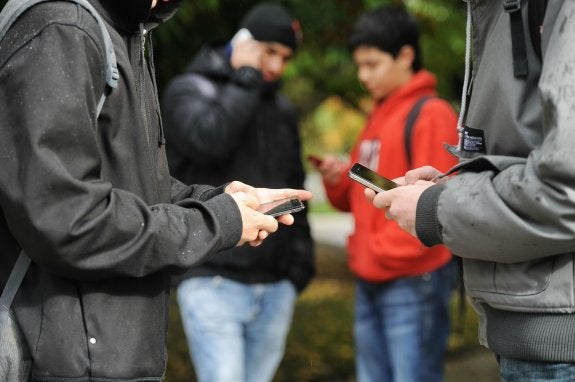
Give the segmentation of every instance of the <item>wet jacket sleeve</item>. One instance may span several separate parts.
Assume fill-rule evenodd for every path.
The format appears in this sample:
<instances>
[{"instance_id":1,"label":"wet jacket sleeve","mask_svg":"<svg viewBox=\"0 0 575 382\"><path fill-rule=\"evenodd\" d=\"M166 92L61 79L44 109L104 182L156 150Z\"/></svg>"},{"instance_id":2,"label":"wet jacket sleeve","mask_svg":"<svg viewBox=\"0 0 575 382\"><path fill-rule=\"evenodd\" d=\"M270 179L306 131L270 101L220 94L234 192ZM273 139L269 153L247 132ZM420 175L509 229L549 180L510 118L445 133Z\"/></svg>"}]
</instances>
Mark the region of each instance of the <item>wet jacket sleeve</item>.
<instances>
[{"instance_id":1,"label":"wet jacket sleeve","mask_svg":"<svg viewBox=\"0 0 575 382\"><path fill-rule=\"evenodd\" d=\"M443 242L457 255L468 258L505 263L523 262L560 254L573 252L575 245L575 169L573 162L575 105L573 97L569 96L575 88L575 50L570 48L575 30L575 2L564 2L558 22L549 26L544 25L543 66L539 87L544 113L544 140L539 148L532 151L528 158L488 157L481 159L483 170L476 164L469 170L451 179L442 190L431 191L426 197L421 199L418 208L417 221L426 209L423 205L436 206L437 223L435 239ZM433 227L419 227L432 233ZM555 5L550 3L550 10Z\"/></svg>"},{"instance_id":2,"label":"wet jacket sleeve","mask_svg":"<svg viewBox=\"0 0 575 382\"><path fill-rule=\"evenodd\" d=\"M103 52L96 42L100 37L98 33L90 34L72 25L50 24L35 36L31 32L26 39L5 39L3 43L18 44L1 50L14 52L12 56L0 55L0 113L2 117L0 155L0 201L8 228L33 261L51 272L71 279L88 280L122 276L139 277L167 268L184 269L195 264L209 254L235 245L241 237L241 216L232 198L221 193L204 200L184 199L179 205L159 204L150 206L134 193L115 187L101 177L101 149L97 140L96 105L104 88Z\"/></svg>"},{"instance_id":3,"label":"wet jacket sleeve","mask_svg":"<svg viewBox=\"0 0 575 382\"><path fill-rule=\"evenodd\" d=\"M231 79L220 88L205 77L190 73L186 73L175 78L168 85L165 92L163 106L163 113L165 117L166 125L170 127L166 132L169 143L174 145L182 155L186 155L199 163L211 163L225 160L227 154L243 141L242 136L245 130L249 128L248 120L253 114L255 108L259 103L260 89L263 84L262 72L250 67L242 67L233 73Z\"/></svg>"}]
</instances>

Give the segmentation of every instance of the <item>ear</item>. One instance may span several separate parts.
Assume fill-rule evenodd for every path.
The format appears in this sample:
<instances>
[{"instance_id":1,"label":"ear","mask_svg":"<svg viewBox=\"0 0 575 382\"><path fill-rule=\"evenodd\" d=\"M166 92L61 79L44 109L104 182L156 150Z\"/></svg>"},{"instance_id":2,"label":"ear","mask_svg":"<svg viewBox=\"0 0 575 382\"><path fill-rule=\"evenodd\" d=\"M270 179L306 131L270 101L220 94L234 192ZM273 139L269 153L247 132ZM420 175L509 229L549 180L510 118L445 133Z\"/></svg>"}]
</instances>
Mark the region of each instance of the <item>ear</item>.
<instances>
[{"instance_id":1,"label":"ear","mask_svg":"<svg viewBox=\"0 0 575 382\"><path fill-rule=\"evenodd\" d=\"M414 48L410 45L406 45L402 46L397 56L397 61L402 67L406 69L411 70L412 66L415 56L415 52Z\"/></svg>"}]
</instances>

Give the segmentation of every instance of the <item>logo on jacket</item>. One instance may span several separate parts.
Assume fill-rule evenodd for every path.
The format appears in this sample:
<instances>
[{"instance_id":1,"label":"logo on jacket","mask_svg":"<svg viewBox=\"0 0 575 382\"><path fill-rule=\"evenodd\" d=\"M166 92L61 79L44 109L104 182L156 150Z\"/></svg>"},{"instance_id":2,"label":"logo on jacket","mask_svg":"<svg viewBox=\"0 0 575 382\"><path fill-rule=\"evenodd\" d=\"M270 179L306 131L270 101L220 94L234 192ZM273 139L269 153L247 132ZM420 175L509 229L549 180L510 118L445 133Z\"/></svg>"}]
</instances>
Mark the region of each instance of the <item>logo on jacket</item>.
<instances>
[{"instance_id":1,"label":"logo on jacket","mask_svg":"<svg viewBox=\"0 0 575 382\"><path fill-rule=\"evenodd\" d=\"M469 152L486 154L484 131L483 130L472 128L465 125L463 132L462 141L460 145L461 150Z\"/></svg>"}]
</instances>

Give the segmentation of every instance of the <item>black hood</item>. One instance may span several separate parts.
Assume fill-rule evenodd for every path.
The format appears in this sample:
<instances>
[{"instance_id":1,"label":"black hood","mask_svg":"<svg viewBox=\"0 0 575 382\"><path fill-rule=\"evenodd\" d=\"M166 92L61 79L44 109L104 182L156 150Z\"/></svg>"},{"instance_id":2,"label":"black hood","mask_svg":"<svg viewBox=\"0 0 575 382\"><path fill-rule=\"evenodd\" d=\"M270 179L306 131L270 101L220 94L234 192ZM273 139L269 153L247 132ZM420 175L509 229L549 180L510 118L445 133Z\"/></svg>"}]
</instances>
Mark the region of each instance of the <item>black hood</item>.
<instances>
[{"instance_id":1,"label":"black hood","mask_svg":"<svg viewBox=\"0 0 575 382\"><path fill-rule=\"evenodd\" d=\"M139 30L141 22L145 24L147 29L151 29L174 15L182 0L171 0L167 2L160 0L152 11L151 8L152 0L89 0L110 24L114 27L127 32L134 32Z\"/></svg>"},{"instance_id":2,"label":"black hood","mask_svg":"<svg viewBox=\"0 0 575 382\"><path fill-rule=\"evenodd\" d=\"M227 79L231 77L233 70L230 64L229 54L226 46L217 46L207 45L203 47L187 66L186 71L195 73L211 77L215 77L221 79Z\"/></svg>"}]
</instances>

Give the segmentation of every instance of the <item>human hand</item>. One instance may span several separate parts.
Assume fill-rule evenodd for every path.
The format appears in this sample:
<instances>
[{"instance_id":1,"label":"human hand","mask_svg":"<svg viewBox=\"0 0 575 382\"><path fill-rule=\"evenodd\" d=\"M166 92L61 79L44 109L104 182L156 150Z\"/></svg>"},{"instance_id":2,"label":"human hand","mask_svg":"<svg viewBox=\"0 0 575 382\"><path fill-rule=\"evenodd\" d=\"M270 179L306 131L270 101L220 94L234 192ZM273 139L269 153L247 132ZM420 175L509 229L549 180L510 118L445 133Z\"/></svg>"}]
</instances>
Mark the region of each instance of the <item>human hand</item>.
<instances>
[{"instance_id":1,"label":"human hand","mask_svg":"<svg viewBox=\"0 0 575 382\"><path fill-rule=\"evenodd\" d=\"M415 229L416 213L417 204L422 193L429 187L436 183L430 181L418 180L415 183L401 186L387 191L378 193L368 188L364 189L365 196L376 208L385 209L386 218L396 221L400 227L413 236L417 237ZM399 184L404 184L401 178L393 180Z\"/></svg>"},{"instance_id":2,"label":"human hand","mask_svg":"<svg viewBox=\"0 0 575 382\"><path fill-rule=\"evenodd\" d=\"M289 214L282 215L275 218L256 211L260 204L292 197L296 197L303 201L308 200L312 198L312 193L306 190L285 188L281 189L255 188L239 181L233 181L226 187L225 192L233 196L239 194L238 199L245 202L249 202L249 207L254 210L253 212L267 219L271 219L275 224L275 228L271 230L260 228L257 237L252 240L246 240L252 245L259 245L269 234L277 230L277 222L281 223L285 225L292 225L294 221L293 215ZM253 230L248 235L254 235ZM248 219L251 215L246 213ZM242 220L244 220L243 212L242 214ZM248 236L248 239L252 237Z\"/></svg>"},{"instance_id":3,"label":"human hand","mask_svg":"<svg viewBox=\"0 0 575 382\"><path fill-rule=\"evenodd\" d=\"M278 221L272 217L261 213L257 211L260 203L257 197L252 193L238 191L230 194L237 204L242 218L242 234L240 240L237 245L240 246L247 243L251 246L259 246L269 235L277 230L278 226Z\"/></svg>"},{"instance_id":4,"label":"human hand","mask_svg":"<svg viewBox=\"0 0 575 382\"><path fill-rule=\"evenodd\" d=\"M348 163L343 161L336 155L331 154L325 156L323 160L316 169L320 172L325 183L330 185L334 185L338 183L343 173L348 168Z\"/></svg>"},{"instance_id":5,"label":"human hand","mask_svg":"<svg viewBox=\"0 0 575 382\"><path fill-rule=\"evenodd\" d=\"M448 178L444 176L445 175L435 168L431 166L424 166L419 168L413 169L408 171L402 179L401 184L413 184L420 180L431 181L437 183L444 183Z\"/></svg>"},{"instance_id":6,"label":"human hand","mask_svg":"<svg viewBox=\"0 0 575 382\"><path fill-rule=\"evenodd\" d=\"M261 64L264 47L261 43L251 38L247 38L236 41L233 47L230 60L231 66L236 70L243 66L249 66L259 70L261 69Z\"/></svg>"},{"instance_id":7,"label":"human hand","mask_svg":"<svg viewBox=\"0 0 575 382\"><path fill-rule=\"evenodd\" d=\"M285 188L281 189L257 188L258 197L261 203L267 203L272 201L285 199L288 198L297 198L303 201L308 200L312 198L312 193L306 190ZM279 222L285 225L291 225L294 221L294 217L290 214L285 214L275 217Z\"/></svg>"}]
</instances>

